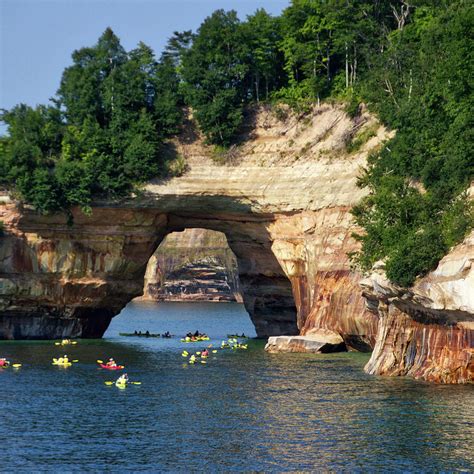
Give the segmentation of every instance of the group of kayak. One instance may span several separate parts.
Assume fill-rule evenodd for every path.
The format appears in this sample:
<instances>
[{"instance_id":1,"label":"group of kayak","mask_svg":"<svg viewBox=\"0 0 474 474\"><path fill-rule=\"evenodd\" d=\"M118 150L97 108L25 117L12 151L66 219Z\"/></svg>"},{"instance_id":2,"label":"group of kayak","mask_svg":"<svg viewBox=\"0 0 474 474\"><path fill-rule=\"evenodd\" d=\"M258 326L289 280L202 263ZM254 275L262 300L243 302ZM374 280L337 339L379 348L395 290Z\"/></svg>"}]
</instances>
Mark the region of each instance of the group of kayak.
<instances>
[{"instance_id":1,"label":"group of kayak","mask_svg":"<svg viewBox=\"0 0 474 474\"><path fill-rule=\"evenodd\" d=\"M134 333L119 333L120 336L129 337L149 337L160 338L158 337L165 338L171 338L175 336L173 335L168 331L162 334L157 333L155 334L151 333L147 330L146 332L142 333L142 331L136 331L135 329Z\"/></svg>"},{"instance_id":2,"label":"group of kayak","mask_svg":"<svg viewBox=\"0 0 474 474\"><path fill-rule=\"evenodd\" d=\"M203 364L207 364L207 359L213 354L218 353L217 349L213 349L211 343L208 347L201 351L190 354L186 351L182 351L182 356L188 358L188 364L195 364L199 362ZM130 385L140 385L142 382L131 382L127 373L123 373L114 381L106 381L105 385L115 385L118 389L123 389ZM231 337L226 341L222 340L220 349L230 349L234 350L243 349L247 349L247 344L243 344L235 337ZM119 370L123 370L126 366L117 364L113 358L109 358L105 363L101 360L96 361L102 369L114 371ZM64 367L69 367L78 362L76 359L72 359L66 354L57 358L53 358L52 365ZM208 335L196 331L194 334L188 333L185 338L181 339L182 342L195 342L206 341L210 339ZM19 368L22 364L16 363L12 363L5 358L0 358L0 370L10 367ZM76 345L78 341L73 341L69 339L64 339L59 342L55 342L55 345L67 346L68 345ZM161 336L164 337L172 337L167 333L170 336Z\"/></svg>"},{"instance_id":3,"label":"group of kayak","mask_svg":"<svg viewBox=\"0 0 474 474\"><path fill-rule=\"evenodd\" d=\"M240 349L245 350L248 348L248 344L241 344L237 338L230 338L226 341L222 341L221 343L221 347L222 349L227 348L229 348L233 350L237 350Z\"/></svg>"},{"instance_id":4,"label":"group of kayak","mask_svg":"<svg viewBox=\"0 0 474 474\"><path fill-rule=\"evenodd\" d=\"M214 345L210 344L208 347L201 351L196 352L191 354L185 350L182 353L182 357L188 358L188 363L192 365L197 363L206 364L208 359L211 354L215 354L219 351L216 349L212 349ZM228 349L237 350L239 349L244 350L248 348L248 345L240 343L237 338L230 338L226 341L222 341L220 347L221 350Z\"/></svg>"},{"instance_id":5,"label":"group of kayak","mask_svg":"<svg viewBox=\"0 0 474 474\"><path fill-rule=\"evenodd\" d=\"M118 377L118 379L114 381L106 381L105 385L114 385L122 390L128 386L126 385L140 385L141 382L130 382L127 372ZM66 354L57 358L53 358L52 365L64 367L69 367L75 363L79 362L77 359L72 359ZM123 370L126 366L117 364L112 356L105 364L102 360L96 360L100 367L100 368L113 371L119 370ZM76 345L78 341L73 341L69 339L64 339L59 342L55 342L55 345L59 345L63 346L70 345ZM4 359L0 359L0 366L1 366L6 363L8 367L9 362ZM2 360L6 362L2 364ZM21 364L13 364L13 366L17 365Z\"/></svg>"},{"instance_id":6,"label":"group of kayak","mask_svg":"<svg viewBox=\"0 0 474 474\"><path fill-rule=\"evenodd\" d=\"M181 342L189 343L196 342L206 341L210 340L209 336L207 334L197 331L194 333L188 332L185 337L181 339Z\"/></svg>"},{"instance_id":7,"label":"group of kayak","mask_svg":"<svg viewBox=\"0 0 474 474\"><path fill-rule=\"evenodd\" d=\"M68 345L76 345L77 343L77 341L74 341L70 339L63 339L59 342L55 342L55 345L59 345L63 346Z\"/></svg>"},{"instance_id":8,"label":"group of kayak","mask_svg":"<svg viewBox=\"0 0 474 474\"><path fill-rule=\"evenodd\" d=\"M53 357L52 365L57 365L61 367L70 367L73 363L80 362L76 359L70 359L68 355L66 354L60 357ZM129 384L138 385L142 382L130 382L127 374L123 374L114 382L105 382L106 385L114 385L120 388L124 388ZM126 367L123 365L118 365L112 357L105 363L99 359L97 362L102 369L113 370L121 370ZM12 363L4 357L0 357L0 370L12 367L17 370L23 364ZM53 344L62 346L71 345L76 345L78 341L72 341L69 339L64 339L60 342L56 342Z\"/></svg>"},{"instance_id":9,"label":"group of kayak","mask_svg":"<svg viewBox=\"0 0 474 474\"><path fill-rule=\"evenodd\" d=\"M10 367L14 368L18 368L21 367L22 364L16 363L12 363L8 360L5 358L0 358L0 369L4 369Z\"/></svg>"},{"instance_id":10,"label":"group of kayak","mask_svg":"<svg viewBox=\"0 0 474 474\"><path fill-rule=\"evenodd\" d=\"M190 364L194 364L200 361L203 365L207 363L207 359L210 355L211 353L214 354L218 352L215 349L211 351L208 350L213 346L211 344L210 346L202 351L198 351L195 353L190 355L187 351L183 351L182 354L183 357L189 357L188 363Z\"/></svg>"},{"instance_id":11,"label":"group of kayak","mask_svg":"<svg viewBox=\"0 0 474 474\"><path fill-rule=\"evenodd\" d=\"M117 388L122 389L126 388L129 385L141 385L141 382L132 382L130 381L127 373L123 373L125 374L120 375L117 380L113 381L106 381L105 384L109 386L114 384ZM114 371L117 370L121 370L125 368L123 365L118 365L113 358L109 358L109 360L104 364L102 360L97 360L101 368Z\"/></svg>"}]
</instances>

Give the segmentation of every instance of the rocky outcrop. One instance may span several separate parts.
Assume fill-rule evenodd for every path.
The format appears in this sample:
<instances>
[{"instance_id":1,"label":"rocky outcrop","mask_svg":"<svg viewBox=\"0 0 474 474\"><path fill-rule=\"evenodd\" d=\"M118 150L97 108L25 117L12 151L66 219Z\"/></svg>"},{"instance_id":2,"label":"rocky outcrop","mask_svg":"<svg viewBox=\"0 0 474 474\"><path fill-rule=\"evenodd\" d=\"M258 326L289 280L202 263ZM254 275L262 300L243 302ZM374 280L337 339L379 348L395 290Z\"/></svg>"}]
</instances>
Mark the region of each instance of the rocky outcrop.
<instances>
[{"instance_id":1,"label":"rocky outcrop","mask_svg":"<svg viewBox=\"0 0 474 474\"><path fill-rule=\"evenodd\" d=\"M414 286L408 290L392 284L386 279L383 269L383 264L379 264L370 278L365 279L361 283L369 307L380 319L376 345L366 369L370 374L393 375L406 375L431 381L447 383L462 383L474 381L474 232L441 260L436 270L416 282Z\"/></svg>"},{"instance_id":2,"label":"rocky outcrop","mask_svg":"<svg viewBox=\"0 0 474 474\"><path fill-rule=\"evenodd\" d=\"M164 236L166 216L155 211L95 207L91 218L78 211L74 212L74 224L70 225L65 215L41 216L29 209L4 201L0 208L0 218L4 225L4 231L0 238L0 339L44 339L68 337L101 337L112 319L130 299L143 293L143 274L149 257Z\"/></svg>"},{"instance_id":3,"label":"rocky outcrop","mask_svg":"<svg viewBox=\"0 0 474 474\"><path fill-rule=\"evenodd\" d=\"M227 159L232 165L219 166L210 159L212 153L191 129L173 145L177 152L187 160L188 170L182 177L150 183L137 198L121 203L95 203L90 217L75 209L73 224L63 215L39 216L33 210L10 203L1 207L5 229L0 248L0 307L1 313L0 338L83 336L96 337L101 335L111 318L131 299L142 294L144 274L148 260L166 235L189 228L200 228L223 232L237 260L243 301L254 323L259 336L306 334L311 328L327 328L341 333L348 344L371 346L375 340L377 317L365 309L358 285L360 277L350 269L347 252L357 249L357 244L350 236L354 228L348 211L365 192L356 187L356 179L369 151L380 144L388 133L367 115L351 120L340 108L324 106L303 117L290 116L282 121L266 109L255 115L251 137ZM347 154L345 144L356 131L368 127L378 127L374 136L357 153Z\"/></svg>"},{"instance_id":4,"label":"rocky outcrop","mask_svg":"<svg viewBox=\"0 0 474 474\"><path fill-rule=\"evenodd\" d=\"M148 262L145 278L144 293L142 298L157 301L187 301L242 302L242 298L240 294L237 262L235 257L228 245L224 234L206 229L188 229L184 231L168 234Z\"/></svg>"},{"instance_id":5,"label":"rocky outcrop","mask_svg":"<svg viewBox=\"0 0 474 474\"><path fill-rule=\"evenodd\" d=\"M290 352L309 353L324 353L343 352L347 350L343 338L337 333L323 329L313 330L310 335L302 336L278 336L270 337L265 347L265 351L272 353L286 353Z\"/></svg>"}]
</instances>

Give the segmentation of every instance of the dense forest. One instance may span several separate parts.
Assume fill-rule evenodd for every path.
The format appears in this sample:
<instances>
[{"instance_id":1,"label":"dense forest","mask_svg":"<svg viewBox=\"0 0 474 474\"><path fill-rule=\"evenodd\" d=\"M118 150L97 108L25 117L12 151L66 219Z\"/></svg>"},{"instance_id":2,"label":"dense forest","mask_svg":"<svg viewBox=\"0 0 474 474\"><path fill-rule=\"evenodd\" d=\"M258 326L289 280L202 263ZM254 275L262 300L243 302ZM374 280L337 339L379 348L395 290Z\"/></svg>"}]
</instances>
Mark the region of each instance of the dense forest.
<instances>
[{"instance_id":1,"label":"dense forest","mask_svg":"<svg viewBox=\"0 0 474 474\"><path fill-rule=\"evenodd\" d=\"M93 198L113 199L128 196L141 182L171 173L162 152L164 141L180 132L186 108L190 108L209 144L225 148L234 143L242 127L245 109L255 103L285 103L303 113L322 99L343 102L349 115L358 115L362 101L390 128L398 130L394 138L372 157L358 183L371 192L352 212L364 232L356 236L362 243L362 251L351 257L360 268L367 270L378 260L385 259L388 277L399 284L410 285L416 277L431 270L452 245L460 241L473 224L473 210L464 192L474 177L473 128L473 6L470 0L295 0L276 18L261 9L241 21L234 11L217 10L195 31L174 32L158 60L151 48L142 43L127 53L111 29L105 31L94 46L75 50L71 65L64 70L58 91L50 104L33 108L23 104L2 112L0 119L8 125L8 135L0 139L0 184L42 212L68 211L75 205L88 212Z\"/></svg>"}]
</instances>

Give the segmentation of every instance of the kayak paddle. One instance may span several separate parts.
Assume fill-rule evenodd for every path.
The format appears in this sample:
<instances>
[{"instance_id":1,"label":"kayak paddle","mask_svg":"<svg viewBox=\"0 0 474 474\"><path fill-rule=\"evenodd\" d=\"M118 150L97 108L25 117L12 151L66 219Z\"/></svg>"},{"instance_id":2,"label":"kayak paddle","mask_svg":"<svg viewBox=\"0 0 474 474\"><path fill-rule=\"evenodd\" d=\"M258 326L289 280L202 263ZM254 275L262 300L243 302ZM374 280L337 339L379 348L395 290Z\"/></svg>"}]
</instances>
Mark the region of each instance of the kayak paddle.
<instances>
[{"instance_id":1,"label":"kayak paddle","mask_svg":"<svg viewBox=\"0 0 474 474\"><path fill-rule=\"evenodd\" d=\"M139 385L143 384L140 382L127 382L127 384ZM116 383L112 381L111 381L105 381L104 383L107 385L112 385Z\"/></svg>"}]
</instances>

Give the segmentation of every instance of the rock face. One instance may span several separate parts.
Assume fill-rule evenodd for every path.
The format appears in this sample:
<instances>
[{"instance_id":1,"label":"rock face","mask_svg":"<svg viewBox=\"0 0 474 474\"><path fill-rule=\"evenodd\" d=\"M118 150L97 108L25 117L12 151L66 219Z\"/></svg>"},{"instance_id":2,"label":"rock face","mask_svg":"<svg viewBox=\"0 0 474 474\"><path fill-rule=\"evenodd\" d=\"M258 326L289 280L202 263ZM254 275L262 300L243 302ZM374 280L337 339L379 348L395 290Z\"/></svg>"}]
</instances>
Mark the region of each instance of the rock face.
<instances>
[{"instance_id":1,"label":"rock face","mask_svg":"<svg viewBox=\"0 0 474 474\"><path fill-rule=\"evenodd\" d=\"M369 373L387 375L407 375L431 381L449 383L459 383L472 382L474 378L474 232L441 260L436 270L420 280L409 290L392 285L385 277L382 264L369 278L360 282L369 307L380 319L376 345L366 369Z\"/></svg>"},{"instance_id":2,"label":"rock face","mask_svg":"<svg viewBox=\"0 0 474 474\"><path fill-rule=\"evenodd\" d=\"M266 351L270 353L300 352L307 353L328 353L346 351L346 346L342 337L337 333L322 329L314 331L311 335L303 336L274 336L269 338L265 348Z\"/></svg>"},{"instance_id":3,"label":"rock face","mask_svg":"<svg viewBox=\"0 0 474 474\"><path fill-rule=\"evenodd\" d=\"M467 241L441 262L439 269L421 281L409 292L394 288L376 278L364 283L364 294L370 303L367 309L359 284L362 277L351 270L347 253L356 250L358 244L351 236L355 228L349 212L365 193L355 185L369 152L381 144L389 134L367 115L352 120L338 107L323 106L305 117L290 116L284 121L279 120L269 111L263 110L252 119L252 131L245 144L230 153L227 166L219 166L210 159L211 152L191 129L173 144L177 152L187 160L188 170L182 177L149 183L138 198L118 203L96 203L89 217L74 209L72 226L64 215L42 216L5 198L0 211L5 230L0 238L0 338L100 337L113 317L134 297L142 295L146 264L166 235L189 228L208 229L224 233L237 260L243 301L259 336L307 335L316 329L327 329L340 335L348 348L375 349L367 370L372 373L406 374L431 380L461 382L472 380L472 274L470 269L473 242ZM348 154L345 145L353 134L368 127L373 127L374 135L359 151Z\"/></svg>"},{"instance_id":4,"label":"rock face","mask_svg":"<svg viewBox=\"0 0 474 474\"><path fill-rule=\"evenodd\" d=\"M95 208L91 218L76 211L74 225L68 225L66 216L60 215L45 217L11 203L4 203L0 208L0 218L4 225L4 232L0 239L0 339L44 339L68 337L101 337L113 317L123 308L124 302L142 293L144 281L136 277L144 271L144 264L163 237L160 232L166 221L166 217L154 211L136 211L129 209Z\"/></svg>"},{"instance_id":5,"label":"rock face","mask_svg":"<svg viewBox=\"0 0 474 474\"><path fill-rule=\"evenodd\" d=\"M156 301L212 301L243 302L240 294L237 261L229 247L225 235L214 231L202 229L188 229L182 232L168 234L148 262L145 278L144 293L143 298Z\"/></svg>"},{"instance_id":6,"label":"rock face","mask_svg":"<svg viewBox=\"0 0 474 474\"><path fill-rule=\"evenodd\" d=\"M291 116L282 122L265 109L254 117L252 134L245 144L229 157L230 166L218 166L210 158L211 152L191 129L174 145L178 153L186 158L189 169L182 177L149 183L139 198L120 203L95 203L91 217L74 210L74 222L71 226L64 215L39 216L33 210L10 203L0 207L5 230L0 246L0 338L93 337L101 335L112 317L131 299L142 294L144 273L149 259L166 235L189 228L209 229L224 233L238 263L242 297L259 336L304 334L313 328L327 328L341 333L347 342L368 347L374 345L378 318L366 310L358 284L361 277L350 270L347 253L358 246L350 236L354 228L348 211L364 194L354 184L369 151L387 137L387 132L367 115L352 120L339 108L323 106L303 119ZM376 134L358 152L350 155L345 151L345 144L355 130L375 126Z\"/></svg>"}]
</instances>

